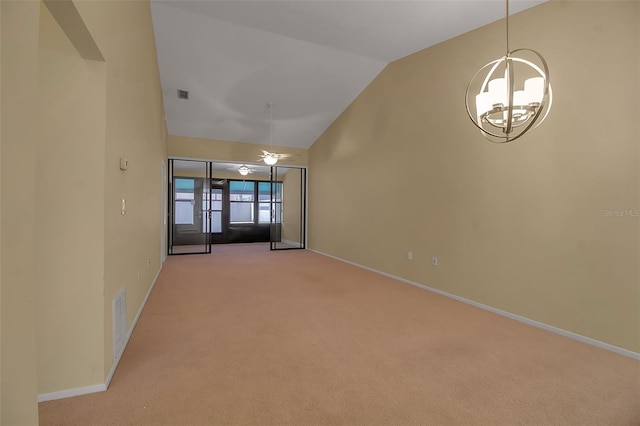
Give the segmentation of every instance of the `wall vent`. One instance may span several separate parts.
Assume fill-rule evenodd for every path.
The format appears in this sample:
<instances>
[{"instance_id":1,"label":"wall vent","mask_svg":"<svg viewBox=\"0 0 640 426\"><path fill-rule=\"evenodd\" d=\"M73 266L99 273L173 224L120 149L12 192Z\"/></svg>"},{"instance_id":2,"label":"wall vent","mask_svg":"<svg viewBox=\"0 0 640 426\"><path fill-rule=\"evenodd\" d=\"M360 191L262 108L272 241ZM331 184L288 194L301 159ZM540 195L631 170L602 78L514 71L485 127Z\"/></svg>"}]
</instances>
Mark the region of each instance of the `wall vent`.
<instances>
[{"instance_id":1,"label":"wall vent","mask_svg":"<svg viewBox=\"0 0 640 426\"><path fill-rule=\"evenodd\" d=\"M189 93L187 90L183 90L179 89L177 91L178 98L188 100L189 98Z\"/></svg>"},{"instance_id":2,"label":"wall vent","mask_svg":"<svg viewBox=\"0 0 640 426\"><path fill-rule=\"evenodd\" d=\"M113 316L113 349L114 359L116 359L121 352L125 344L127 331L126 310L126 293L124 287L114 298L112 302Z\"/></svg>"}]
</instances>

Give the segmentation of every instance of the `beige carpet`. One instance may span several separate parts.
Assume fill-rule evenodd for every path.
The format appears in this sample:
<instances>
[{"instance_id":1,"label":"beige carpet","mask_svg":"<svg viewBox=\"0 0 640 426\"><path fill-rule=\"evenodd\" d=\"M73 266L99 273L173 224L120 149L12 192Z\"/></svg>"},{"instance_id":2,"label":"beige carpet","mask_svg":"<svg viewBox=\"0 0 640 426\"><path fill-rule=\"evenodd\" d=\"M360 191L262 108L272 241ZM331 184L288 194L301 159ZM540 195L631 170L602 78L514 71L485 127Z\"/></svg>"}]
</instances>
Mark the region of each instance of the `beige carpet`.
<instances>
[{"instance_id":1,"label":"beige carpet","mask_svg":"<svg viewBox=\"0 0 640 426\"><path fill-rule=\"evenodd\" d=\"M308 251L269 252L265 245L241 245L215 250L213 254L172 257L167 261L107 392L39 404L41 425L640 425L640 362L552 334L334 260Z\"/></svg>"}]
</instances>

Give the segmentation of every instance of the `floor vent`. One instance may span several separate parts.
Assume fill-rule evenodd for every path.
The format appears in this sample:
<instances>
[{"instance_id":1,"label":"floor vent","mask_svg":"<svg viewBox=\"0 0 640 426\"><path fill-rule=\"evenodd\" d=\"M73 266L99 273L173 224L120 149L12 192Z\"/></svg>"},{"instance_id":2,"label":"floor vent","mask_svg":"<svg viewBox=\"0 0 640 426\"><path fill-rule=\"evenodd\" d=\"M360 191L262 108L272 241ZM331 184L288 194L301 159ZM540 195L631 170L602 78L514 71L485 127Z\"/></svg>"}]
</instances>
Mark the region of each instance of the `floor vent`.
<instances>
[{"instance_id":1,"label":"floor vent","mask_svg":"<svg viewBox=\"0 0 640 426\"><path fill-rule=\"evenodd\" d=\"M126 293L124 287L116 296L113 300L112 304L113 310L113 349L114 359L118 357L125 343L127 331L126 324L127 326L126 315Z\"/></svg>"}]
</instances>

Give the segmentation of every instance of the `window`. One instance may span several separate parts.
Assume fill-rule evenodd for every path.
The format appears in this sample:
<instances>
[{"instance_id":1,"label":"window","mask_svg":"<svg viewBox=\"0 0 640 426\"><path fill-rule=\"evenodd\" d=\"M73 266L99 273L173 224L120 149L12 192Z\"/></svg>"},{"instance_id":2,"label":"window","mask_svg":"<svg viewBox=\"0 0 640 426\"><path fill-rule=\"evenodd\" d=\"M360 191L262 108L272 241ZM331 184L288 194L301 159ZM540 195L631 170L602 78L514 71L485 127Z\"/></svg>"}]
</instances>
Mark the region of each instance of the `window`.
<instances>
[{"instance_id":1,"label":"window","mask_svg":"<svg viewBox=\"0 0 640 426\"><path fill-rule=\"evenodd\" d=\"M194 190L194 179L181 179L177 178L174 180L175 202L175 224L186 225L194 225L194 207L195 203Z\"/></svg>"},{"instance_id":2,"label":"window","mask_svg":"<svg viewBox=\"0 0 640 426\"><path fill-rule=\"evenodd\" d=\"M230 210L230 223L254 223L255 182L249 181L230 181L229 184Z\"/></svg>"},{"instance_id":3,"label":"window","mask_svg":"<svg viewBox=\"0 0 640 426\"><path fill-rule=\"evenodd\" d=\"M215 188L211 190L211 233L218 233L222 232L222 189ZM207 218L206 210L209 206L208 201L208 194L203 193L203 229L207 229Z\"/></svg>"},{"instance_id":4,"label":"window","mask_svg":"<svg viewBox=\"0 0 640 426\"><path fill-rule=\"evenodd\" d=\"M273 198L272 200L271 187L271 182L258 182L258 190L259 212L258 217L259 223L270 223L271 219L270 206L270 201L274 202L273 208L274 220L278 224L280 221L281 199L282 183L273 183Z\"/></svg>"}]
</instances>

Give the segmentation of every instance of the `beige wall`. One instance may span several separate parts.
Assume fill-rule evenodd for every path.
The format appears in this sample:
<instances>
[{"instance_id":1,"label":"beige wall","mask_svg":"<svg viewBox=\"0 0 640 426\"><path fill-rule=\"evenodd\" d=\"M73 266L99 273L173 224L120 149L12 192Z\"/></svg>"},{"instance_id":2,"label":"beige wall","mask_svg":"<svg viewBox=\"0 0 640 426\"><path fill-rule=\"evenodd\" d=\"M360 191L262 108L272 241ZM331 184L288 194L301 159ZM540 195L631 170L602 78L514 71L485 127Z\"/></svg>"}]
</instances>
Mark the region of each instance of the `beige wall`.
<instances>
[{"instance_id":1,"label":"beige wall","mask_svg":"<svg viewBox=\"0 0 640 426\"><path fill-rule=\"evenodd\" d=\"M104 220L105 134L105 62L83 60L43 3L41 7L39 50L39 100L40 114L36 168L36 248L38 343L38 374L39 394L104 382L103 335Z\"/></svg>"},{"instance_id":2,"label":"beige wall","mask_svg":"<svg viewBox=\"0 0 640 426\"><path fill-rule=\"evenodd\" d=\"M105 264L104 287L104 376L113 366L112 301L121 288L125 288L127 295L127 326L130 326L153 280L161 267L162 203L163 188L162 179L162 165L166 158L166 131L155 44L149 3L145 1L77 2L76 6L102 53L107 64L106 85L106 135L104 204ZM129 169L123 172L118 168L121 156L129 159ZM126 215L121 214L121 199L126 199Z\"/></svg>"},{"instance_id":3,"label":"beige wall","mask_svg":"<svg viewBox=\"0 0 640 426\"><path fill-rule=\"evenodd\" d=\"M638 143L639 139L639 2L568 2L552 1L518 15L511 20L511 47L529 47L540 51L549 63L555 98L549 118L532 133L511 144L497 145L485 141L466 116L463 97L467 82L477 68L504 53L504 24L498 23L464 35L390 64L312 146L309 155L309 244L311 248L629 350L640 352L639 221L638 216L607 217L607 210L639 210ZM431 266L431 256L439 256L439 267ZM411 249L415 260L406 260Z\"/></svg>"},{"instance_id":4,"label":"beige wall","mask_svg":"<svg viewBox=\"0 0 640 426\"><path fill-rule=\"evenodd\" d=\"M129 327L160 267L162 223L162 165L166 158L166 133L149 2L78 2L61 10L76 9L104 57L104 62L81 59L44 7L40 16L40 2L1 1L1 113L0 226L1 360L1 424L37 425L37 394L103 384L113 364L111 300L119 289L126 288ZM130 159L129 172L119 170L119 157ZM120 199L127 198L127 215L120 215Z\"/></svg>"},{"instance_id":5,"label":"beige wall","mask_svg":"<svg viewBox=\"0 0 640 426\"><path fill-rule=\"evenodd\" d=\"M168 138L168 156L176 158L198 159L222 161L256 163L261 161L260 156L263 150L270 150L269 145L264 145L216 140L170 135ZM308 151L305 149L286 147L272 146L272 150L279 153L286 153L294 155L290 160L283 161L281 165L296 165L307 166L307 161Z\"/></svg>"},{"instance_id":6,"label":"beige wall","mask_svg":"<svg viewBox=\"0 0 640 426\"><path fill-rule=\"evenodd\" d=\"M1 102L2 120L0 173L2 186L0 190L1 206L1 281L2 304L0 308L2 330L0 347L1 357L1 401L2 409L0 425L33 425L38 423L37 407L35 403L37 390L36 366L35 255L35 230L36 206L35 199L36 177L35 170L37 138L37 130L33 123L36 118L38 77L37 72L38 48L38 26L39 4L35 2L21 2L1 1L0 5L2 22L0 26L2 63L1 79L2 95Z\"/></svg>"}]
</instances>

